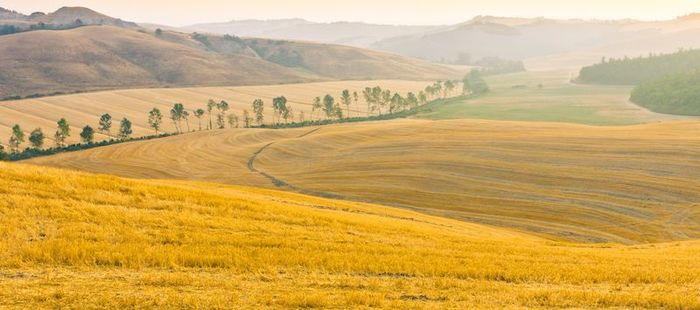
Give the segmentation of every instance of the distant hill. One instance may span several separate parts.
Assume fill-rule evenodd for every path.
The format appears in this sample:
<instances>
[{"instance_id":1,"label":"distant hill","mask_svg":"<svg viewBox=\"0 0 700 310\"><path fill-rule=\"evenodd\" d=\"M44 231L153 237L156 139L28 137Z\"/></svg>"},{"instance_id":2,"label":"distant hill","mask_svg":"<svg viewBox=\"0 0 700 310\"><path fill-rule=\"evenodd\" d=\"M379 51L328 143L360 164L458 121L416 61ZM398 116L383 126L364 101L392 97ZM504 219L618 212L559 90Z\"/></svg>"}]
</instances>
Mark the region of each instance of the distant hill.
<instances>
[{"instance_id":1,"label":"distant hill","mask_svg":"<svg viewBox=\"0 0 700 310\"><path fill-rule=\"evenodd\" d=\"M0 10L0 99L14 99L102 89L156 87L201 86L224 86L285 83L345 79L440 79L457 77L461 74L454 69L396 55L345 46L280 40L241 38L237 36L188 33L164 29L149 29L81 7L63 7L55 12L26 15L5 9Z\"/></svg>"},{"instance_id":2,"label":"distant hill","mask_svg":"<svg viewBox=\"0 0 700 310\"><path fill-rule=\"evenodd\" d=\"M472 65L485 58L499 58L508 60L525 61L527 66L534 69L571 68L577 69L604 56L621 58L625 56L634 57L651 53L667 53L683 48L700 48L700 14L696 13L669 20L653 21L623 20L564 20L541 18L522 18L487 16L478 16L464 23L446 26L394 26L344 22L334 23L315 23L300 19L231 21L227 23L204 24L185 27L193 31L294 40L312 41L366 47L430 61L464 65Z\"/></svg>"},{"instance_id":3,"label":"distant hill","mask_svg":"<svg viewBox=\"0 0 700 310\"><path fill-rule=\"evenodd\" d=\"M624 35L635 37L636 33L622 33L619 23L607 23L591 21L564 21L545 19L517 19L478 17L471 21L444 30L422 35L407 36L392 38L376 43L372 47L377 49L401 53L405 55L436 61L453 62L465 54L476 60L486 57L498 57L508 59L521 60L533 57L564 52L583 48L595 43L608 42L619 39Z\"/></svg>"},{"instance_id":4,"label":"distant hill","mask_svg":"<svg viewBox=\"0 0 700 310\"><path fill-rule=\"evenodd\" d=\"M536 67L546 66L559 60L563 64L583 65L607 55L617 57L645 55L651 52L657 53L674 51L680 48L700 47L700 19L698 13L666 21L646 21L624 20L609 21L599 20L562 20L539 18L516 18L481 16L462 24L442 28L428 33L396 37L383 40L371 46L376 49L398 53L407 56L448 63L461 62L465 57L475 61L487 57L496 57L514 60L542 59Z\"/></svg>"},{"instance_id":5,"label":"distant hill","mask_svg":"<svg viewBox=\"0 0 700 310\"><path fill-rule=\"evenodd\" d=\"M143 30L110 26L89 26L61 31L31 31L0 37L0 99L18 96L25 97L79 91L133 87L202 86L268 84L327 80L332 79L435 79L459 76L458 72L449 68L390 54L342 46L282 41L243 39L231 36L212 36L164 31L159 34ZM288 62L284 55L298 55L296 62Z\"/></svg>"},{"instance_id":6,"label":"distant hill","mask_svg":"<svg viewBox=\"0 0 700 310\"><path fill-rule=\"evenodd\" d=\"M13 25L22 28L23 30L53 28L61 28L88 25L105 25L129 28L136 28L140 27L136 23L124 21L120 19L110 17L87 8L81 7L62 7L56 11L48 14L40 12L37 12L30 15L26 15L13 11L11 11L0 7L0 25Z\"/></svg>"},{"instance_id":7,"label":"distant hill","mask_svg":"<svg viewBox=\"0 0 700 310\"><path fill-rule=\"evenodd\" d=\"M284 19L280 20L245 20L220 23L199 24L185 27L186 30L222 34L233 34L248 37L261 37L275 39L298 40L347 45L359 47L369 47L374 43L392 37L417 34L423 34L441 28L437 26L413 26L381 25L353 22L317 23L299 19Z\"/></svg>"},{"instance_id":8,"label":"distant hill","mask_svg":"<svg viewBox=\"0 0 700 310\"><path fill-rule=\"evenodd\" d=\"M605 59L600 63L582 68L577 81L581 83L603 84L614 85L636 85L640 83L660 78L669 75L674 75L700 69L700 50L689 50L685 51L681 51L671 54L653 55L646 57L615 59Z\"/></svg>"}]
</instances>

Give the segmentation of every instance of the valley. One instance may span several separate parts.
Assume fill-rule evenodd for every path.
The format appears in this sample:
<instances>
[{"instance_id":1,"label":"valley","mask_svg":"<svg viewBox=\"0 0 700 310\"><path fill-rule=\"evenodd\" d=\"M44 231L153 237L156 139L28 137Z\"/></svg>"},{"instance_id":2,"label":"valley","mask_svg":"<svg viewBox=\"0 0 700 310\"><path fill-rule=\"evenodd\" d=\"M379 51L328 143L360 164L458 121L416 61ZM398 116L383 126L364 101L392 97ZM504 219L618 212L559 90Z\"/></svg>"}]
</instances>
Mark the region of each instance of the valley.
<instances>
[{"instance_id":1,"label":"valley","mask_svg":"<svg viewBox=\"0 0 700 310\"><path fill-rule=\"evenodd\" d=\"M383 0L368 3L236 1L187 3L92 1L93 8L61 6L54 2L8 0L0 10L0 309L700 309L700 65L699 4L635 2L633 11L629 4L574 0L541 6L509 0L499 3L471 1L391 4Z\"/></svg>"}]
</instances>

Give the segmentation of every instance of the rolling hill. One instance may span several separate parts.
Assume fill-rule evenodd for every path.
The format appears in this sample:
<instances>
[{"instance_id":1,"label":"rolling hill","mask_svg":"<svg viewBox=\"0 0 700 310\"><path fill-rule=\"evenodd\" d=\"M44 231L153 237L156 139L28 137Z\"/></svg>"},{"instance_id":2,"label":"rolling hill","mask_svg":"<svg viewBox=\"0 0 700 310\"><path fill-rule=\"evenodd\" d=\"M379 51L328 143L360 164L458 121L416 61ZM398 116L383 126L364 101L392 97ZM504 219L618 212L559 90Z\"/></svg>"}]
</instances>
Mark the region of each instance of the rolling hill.
<instances>
[{"instance_id":1,"label":"rolling hill","mask_svg":"<svg viewBox=\"0 0 700 310\"><path fill-rule=\"evenodd\" d=\"M230 106L229 114L235 114L242 119L244 110L252 111L251 103L256 99L263 99L265 103L265 123L270 123L273 115L272 98L285 95L294 114L294 120L298 121L299 113L303 112L306 120L322 118L321 111L312 112L312 102L315 97L330 94L338 98L345 88L360 93L358 104L352 103L350 112L351 116L366 115L367 107L361 92L365 87L379 86L404 94L410 91L417 93L430 83L423 81L375 80L372 81L344 81L258 86L140 89L107 91L0 102L0 144L6 143L10 136L12 125L19 124L27 134L35 128L42 128L49 138L56 127L56 122L61 118L66 118L72 126L73 135L68 142L79 142L79 131L87 124L97 129L100 116L105 113L110 113L115 122L125 117L132 121L135 136L149 135L154 133L147 123L147 113L156 106L163 112L164 120L162 131L171 132L175 131L174 125L168 118L168 114L174 103L182 103L189 112L202 107L205 111L208 100L212 99L216 101L226 100ZM198 129L200 124L194 116L190 116L188 125L183 124L184 128ZM209 120L208 115L202 121L205 125ZM97 139L107 138L98 133ZM47 141L47 146L53 145L52 141ZM117 133L114 127L112 134Z\"/></svg>"},{"instance_id":2,"label":"rolling hill","mask_svg":"<svg viewBox=\"0 0 700 310\"><path fill-rule=\"evenodd\" d=\"M631 86L581 84L570 82L574 75L570 70L560 70L553 71L533 71L484 77L491 91L487 94L474 98L454 98L417 117L431 120L454 119L475 119L573 123L591 125L626 125L690 119L684 116L655 113L631 102L630 97Z\"/></svg>"},{"instance_id":3,"label":"rolling hill","mask_svg":"<svg viewBox=\"0 0 700 310\"><path fill-rule=\"evenodd\" d=\"M453 62L466 57L476 60L486 57L497 57L516 60L528 60L527 67L531 69L554 69L553 62L558 67L578 67L598 60L602 57L617 57L646 55L651 52L658 53L672 52L680 48L698 48L700 44L697 33L700 28L700 19L694 14L667 21L643 21L627 20L611 21L589 20L562 20L539 18L516 18L481 16L467 22L421 34L399 36L374 43L372 48L433 61Z\"/></svg>"},{"instance_id":4,"label":"rolling hill","mask_svg":"<svg viewBox=\"0 0 700 310\"><path fill-rule=\"evenodd\" d=\"M233 36L219 36L199 34L188 34L170 31L157 32L118 24L115 20L95 26L84 26L63 30L38 30L0 36L0 98L31 97L81 91L122 88L193 86L221 86L286 83L338 79L414 79L418 76L423 79L456 78L461 74L454 69L396 55L344 46L261 39L243 39ZM42 17L58 22L78 17L82 21L110 21L106 17L83 8L66 8Z\"/></svg>"},{"instance_id":5,"label":"rolling hill","mask_svg":"<svg viewBox=\"0 0 700 310\"><path fill-rule=\"evenodd\" d=\"M140 27L136 23L125 21L105 15L84 7L62 7L56 11L47 14L42 12L36 12L30 15L26 15L13 11L11 11L0 7L0 25L13 25L17 26L22 30L30 30L31 25L37 29L46 28L58 28L79 26L86 25L107 25L128 28L136 28Z\"/></svg>"},{"instance_id":6,"label":"rolling hill","mask_svg":"<svg viewBox=\"0 0 700 310\"><path fill-rule=\"evenodd\" d=\"M696 239L700 236L700 197L698 193L700 164L694 154L700 145L697 122L677 122L615 127L599 127L551 123L506 122L469 120L435 121L402 120L386 122L342 125L290 130L266 130L244 129L197 133L143 142L130 143L30 160L34 164L145 178L190 179L212 182L281 188L322 196L379 203L467 221L519 229L551 238L588 242L615 242L628 244Z\"/></svg>"},{"instance_id":7,"label":"rolling hill","mask_svg":"<svg viewBox=\"0 0 700 310\"><path fill-rule=\"evenodd\" d=\"M638 246L601 245L597 246L553 242L513 232L374 205L331 200L268 190L190 182L125 179L23 165L0 163L0 234L0 306L23 308L59 308L79 304L83 307L144 307L185 308L207 306L272 307L302 308L317 307L349 308L366 307L506 308L593 307L628 308L699 308L695 294L700 285L696 259L700 246L696 241Z\"/></svg>"},{"instance_id":8,"label":"rolling hill","mask_svg":"<svg viewBox=\"0 0 700 310\"><path fill-rule=\"evenodd\" d=\"M379 41L392 37L425 33L440 28L439 26L415 26L381 25L353 22L317 23L299 19L285 19L283 20L234 20L229 22L200 24L183 27L183 29L200 32L222 34L234 34L239 36L291 40L296 41L300 40L345 45L366 48Z\"/></svg>"}]
</instances>

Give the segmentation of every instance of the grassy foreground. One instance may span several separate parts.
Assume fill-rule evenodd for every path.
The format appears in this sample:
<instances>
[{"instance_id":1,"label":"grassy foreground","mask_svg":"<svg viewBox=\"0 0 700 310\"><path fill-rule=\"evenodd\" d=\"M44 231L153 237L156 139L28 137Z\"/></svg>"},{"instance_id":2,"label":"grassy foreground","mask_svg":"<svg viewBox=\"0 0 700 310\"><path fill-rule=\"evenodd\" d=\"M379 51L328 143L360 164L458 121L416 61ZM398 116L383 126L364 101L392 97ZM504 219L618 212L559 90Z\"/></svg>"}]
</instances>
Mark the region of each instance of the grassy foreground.
<instances>
[{"instance_id":1,"label":"grassy foreground","mask_svg":"<svg viewBox=\"0 0 700 310\"><path fill-rule=\"evenodd\" d=\"M190 182L133 180L0 162L0 306L23 308L48 307L228 307L235 306L300 307L495 307L588 307L699 308L700 272L697 264L700 248L698 241L628 247L615 245L585 245L551 242L514 232L367 204L336 201L268 190Z\"/></svg>"}]
</instances>

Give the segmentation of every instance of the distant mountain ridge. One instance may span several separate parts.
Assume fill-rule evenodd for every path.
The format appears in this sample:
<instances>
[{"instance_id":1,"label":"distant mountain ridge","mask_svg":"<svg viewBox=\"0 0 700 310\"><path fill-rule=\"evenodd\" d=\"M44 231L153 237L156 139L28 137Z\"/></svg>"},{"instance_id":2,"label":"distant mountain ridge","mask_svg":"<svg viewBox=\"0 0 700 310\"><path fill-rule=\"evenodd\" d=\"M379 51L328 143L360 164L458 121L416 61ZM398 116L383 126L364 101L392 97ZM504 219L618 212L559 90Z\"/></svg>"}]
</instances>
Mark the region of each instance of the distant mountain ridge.
<instances>
[{"instance_id":1,"label":"distant mountain ridge","mask_svg":"<svg viewBox=\"0 0 700 310\"><path fill-rule=\"evenodd\" d=\"M451 68L388 53L339 45L252 38L243 39L236 36L189 33L167 30L149 30L133 23L110 17L86 8L66 8L48 14L36 13L28 16L7 10L0 11L3 16L21 27L33 27L28 30L5 33L0 39L0 99L13 99L92 90L123 88L199 86L223 86L271 84L346 79L442 79L459 77L460 72ZM0 31L7 20L0 20Z\"/></svg>"},{"instance_id":2,"label":"distant mountain ridge","mask_svg":"<svg viewBox=\"0 0 700 310\"><path fill-rule=\"evenodd\" d=\"M263 37L273 39L277 39L311 41L325 43L340 44L358 47L369 47L374 43L392 37L410 34L423 34L440 28L440 26L418 26L382 25L357 22L316 23L302 19L280 19L278 20L234 20L222 23L215 23L199 24L183 27L187 30L220 34L233 34L245 37Z\"/></svg>"},{"instance_id":3,"label":"distant mountain ridge","mask_svg":"<svg viewBox=\"0 0 700 310\"><path fill-rule=\"evenodd\" d=\"M246 20L194 25L183 28L192 31L294 40L323 42L370 48L435 62L458 64L470 64L485 58L493 57L516 60L538 59L571 53L580 53L570 59L580 65L597 60L604 56L620 57L626 55L634 56L651 52L671 52L679 48L700 47L700 36L694 36L694 32L700 33L700 14L695 13L664 21L642 21L629 19L613 20L554 19L541 17L531 18L488 16L477 16L466 22L444 26L394 26L347 22L317 23L301 19L265 20Z\"/></svg>"},{"instance_id":4,"label":"distant mountain ridge","mask_svg":"<svg viewBox=\"0 0 700 310\"><path fill-rule=\"evenodd\" d=\"M105 25L128 28L136 28L140 27L136 23L124 21L120 19L110 17L87 8L81 7L62 7L56 11L47 14L42 12L35 12L30 15L26 15L0 7L0 24L11 25L22 27L31 24L37 24L41 23L47 25L59 26L74 25Z\"/></svg>"}]
</instances>

